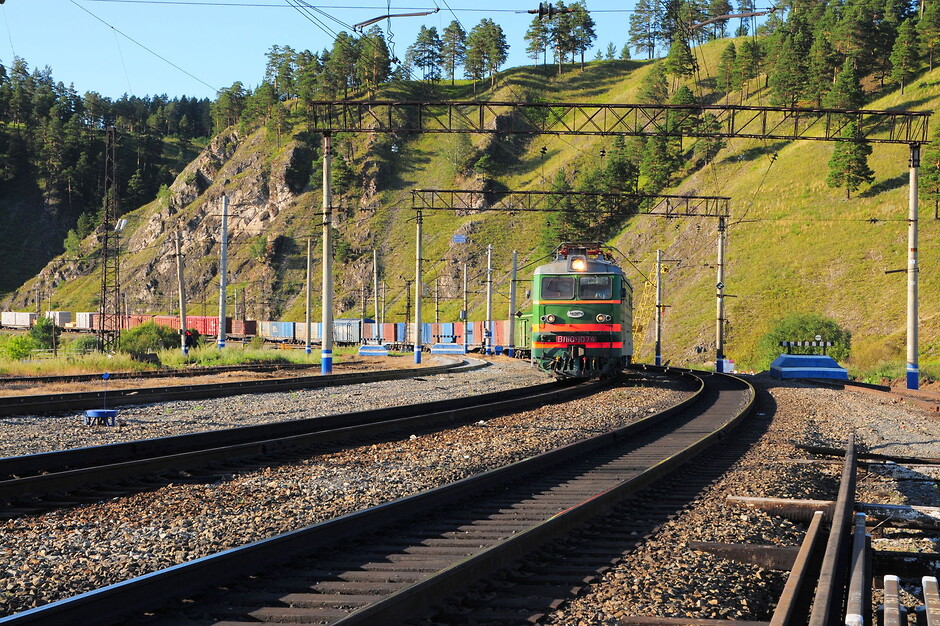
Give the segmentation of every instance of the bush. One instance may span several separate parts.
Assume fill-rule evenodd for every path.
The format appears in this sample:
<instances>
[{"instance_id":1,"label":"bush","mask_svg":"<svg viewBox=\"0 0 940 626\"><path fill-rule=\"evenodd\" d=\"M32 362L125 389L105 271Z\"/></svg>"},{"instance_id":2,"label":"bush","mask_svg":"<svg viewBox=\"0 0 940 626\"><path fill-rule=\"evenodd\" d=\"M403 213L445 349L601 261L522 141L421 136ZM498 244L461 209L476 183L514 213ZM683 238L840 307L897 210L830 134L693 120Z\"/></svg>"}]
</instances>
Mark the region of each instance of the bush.
<instances>
[{"instance_id":1,"label":"bush","mask_svg":"<svg viewBox=\"0 0 940 626\"><path fill-rule=\"evenodd\" d=\"M44 317L40 317L30 329L28 333L40 349L51 349L54 347L55 339L59 337L60 331L56 328L52 319Z\"/></svg>"},{"instance_id":2,"label":"bush","mask_svg":"<svg viewBox=\"0 0 940 626\"><path fill-rule=\"evenodd\" d=\"M77 354L82 354L87 352L91 352L99 350L99 344L98 337L93 334L87 334L79 337L72 341L68 346L68 351Z\"/></svg>"},{"instance_id":3,"label":"bush","mask_svg":"<svg viewBox=\"0 0 940 626\"><path fill-rule=\"evenodd\" d=\"M833 320L815 313L793 313L777 321L772 329L758 341L756 360L759 369L769 369L771 363L780 353L787 351L778 344L784 341L812 341L817 334L825 341L832 342L832 346L827 349L826 353L837 361L845 361L849 357L851 350L851 333L841 327ZM818 352L819 348L793 348L792 353L814 354Z\"/></svg>"},{"instance_id":4,"label":"bush","mask_svg":"<svg viewBox=\"0 0 940 626\"><path fill-rule=\"evenodd\" d=\"M31 355L32 350L37 349L36 341L28 335L18 335L9 338L2 346L2 351L4 355L13 360L19 360L27 358Z\"/></svg>"},{"instance_id":5,"label":"bush","mask_svg":"<svg viewBox=\"0 0 940 626\"><path fill-rule=\"evenodd\" d=\"M122 332L120 338L120 351L130 353L145 353L180 346L180 339L178 331L165 326L158 325L151 321Z\"/></svg>"}]
</instances>

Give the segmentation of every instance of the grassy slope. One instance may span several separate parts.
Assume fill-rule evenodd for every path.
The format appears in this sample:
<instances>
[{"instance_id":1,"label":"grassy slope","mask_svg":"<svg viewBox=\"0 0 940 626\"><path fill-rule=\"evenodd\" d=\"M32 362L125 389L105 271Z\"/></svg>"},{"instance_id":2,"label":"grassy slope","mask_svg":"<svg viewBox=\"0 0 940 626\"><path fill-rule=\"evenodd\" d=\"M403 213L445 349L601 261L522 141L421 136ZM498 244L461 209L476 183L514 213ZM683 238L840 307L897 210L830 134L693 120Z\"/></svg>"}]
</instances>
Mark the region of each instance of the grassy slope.
<instances>
[{"instance_id":1,"label":"grassy slope","mask_svg":"<svg viewBox=\"0 0 940 626\"><path fill-rule=\"evenodd\" d=\"M868 367L883 359L904 359L906 281L903 274L884 274L884 270L906 267L907 147L876 145L870 163L876 174L876 185L851 199L824 184L833 144L821 142L768 142L732 139L712 165L693 174L671 192L731 196L733 219L729 237L726 277L730 326L726 353L748 368L747 355L774 319L790 311L815 311L831 316L854 332L856 361ZM402 145L395 177L380 194L374 215L357 209L342 219L341 232L366 254L344 268L337 267L337 316L358 316L357 290L363 280L371 284L371 247L378 246L388 288L388 321L403 321L406 279L414 278L414 224L409 191L414 188L464 188L480 182L453 177L454 135L425 134ZM716 221L696 218L672 220L639 216L613 242L631 262L624 264L642 302L643 274L650 275L657 247L674 260L666 277L664 357L678 363L702 364L714 351ZM454 320L459 312L463 261L471 263L471 319L482 319L485 304L482 281L487 244L494 244L495 317L506 316L509 259L514 248L520 252L520 280L529 278L543 216L425 212L424 279L432 285L424 305L424 320L433 320L433 280L442 279L441 320ZM647 63L614 61L589 63L583 71L572 65L558 78L554 68L513 68L502 74L496 90L480 89L477 96L467 81L439 87L439 98L513 100L523 97L572 102L633 102ZM517 159L497 180L508 189L547 190L559 168L571 174L599 162L601 149L612 146L611 138L542 136L515 142L508 148ZM303 274L306 236L314 236L314 294L320 290L319 239L319 191L311 188L269 224L267 232L285 232L296 244L279 270L285 304L283 319L304 319ZM934 311L940 289L933 269L937 264L937 222L931 219L932 208L924 207L921 224L921 348L929 355L938 350L940 323ZM940 97L939 70L918 80L903 96L895 93L869 104L867 108L934 109ZM235 282L261 283L271 279L245 257L246 246L234 241L230 253L239 275ZM697 50L702 79L715 69L724 41ZM65 309L89 309L84 300L96 289L76 283L73 294L60 290ZM638 354L648 360L652 349L651 323ZM425 87L414 85L400 88L403 101ZM750 104L766 104L766 91L751 93ZM469 234L470 245L452 244L453 234ZM319 319L319 297L314 298L314 320ZM640 308L636 314L651 319L652 310ZM489 139L474 136L477 147ZM520 293L518 309L528 305ZM266 140L263 149L277 152Z\"/></svg>"}]
</instances>

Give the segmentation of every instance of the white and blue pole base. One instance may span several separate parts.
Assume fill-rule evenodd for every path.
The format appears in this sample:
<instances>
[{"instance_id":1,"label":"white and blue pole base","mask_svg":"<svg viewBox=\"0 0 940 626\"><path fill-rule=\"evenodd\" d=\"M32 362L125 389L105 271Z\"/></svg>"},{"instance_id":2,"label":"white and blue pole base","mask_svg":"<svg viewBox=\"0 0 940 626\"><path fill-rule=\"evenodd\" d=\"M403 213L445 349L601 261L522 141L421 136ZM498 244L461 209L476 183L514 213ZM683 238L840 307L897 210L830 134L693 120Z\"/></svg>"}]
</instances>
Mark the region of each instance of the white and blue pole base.
<instances>
[{"instance_id":1,"label":"white and blue pole base","mask_svg":"<svg viewBox=\"0 0 940 626\"><path fill-rule=\"evenodd\" d=\"M661 356L660 354L656 354L654 358L654 365L657 366L661 366Z\"/></svg>"},{"instance_id":2,"label":"white and blue pole base","mask_svg":"<svg viewBox=\"0 0 940 626\"><path fill-rule=\"evenodd\" d=\"M421 362L421 356L422 350L420 345L416 345L414 349L414 360L415 364L420 364Z\"/></svg>"},{"instance_id":3,"label":"white and blue pole base","mask_svg":"<svg viewBox=\"0 0 940 626\"><path fill-rule=\"evenodd\" d=\"M332 374L333 364L332 350L322 350L321 353L321 374Z\"/></svg>"},{"instance_id":4,"label":"white and blue pole base","mask_svg":"<svg viewBox=\"0 0 940 626\"><path fill-rule=\"evenodd\" d=\"M514 345L509 345L507 350L507 354L510 358L514 357L515 350L514 349Z\"/></svg>"},{"instance_id":5,"label":"white and blue pole base","mask_svg":"<svg viewBox=\"0 0 940 626\"><path fill-rule=\"evenodd\" d=\"M911 390L919 390L919 369L918 365L908 363L906 372L907 376L907 388Z\"/></svg>"},{"instance_id":6,"label":"white and blue pole base","mask_svg":"<svg viewBox=\"0 0 940 626\"><path fill-rule=\"evenodd\" d=\"M305 352L308 356L309 355L312 353L312 350L310 346L306 346L305 348Z\"/></svg>"},{"instance_id":7,"label":"white and blue pole base","mask_svg":"<svg viewBox=\"0 0 940 626\"><path fill-rule=\"evenodd\" d=\"M225 341L224 339L220 339L219 341L218 339L217 345L218 349L222 349L225 348Z\"/></svg>"}]
</instances>

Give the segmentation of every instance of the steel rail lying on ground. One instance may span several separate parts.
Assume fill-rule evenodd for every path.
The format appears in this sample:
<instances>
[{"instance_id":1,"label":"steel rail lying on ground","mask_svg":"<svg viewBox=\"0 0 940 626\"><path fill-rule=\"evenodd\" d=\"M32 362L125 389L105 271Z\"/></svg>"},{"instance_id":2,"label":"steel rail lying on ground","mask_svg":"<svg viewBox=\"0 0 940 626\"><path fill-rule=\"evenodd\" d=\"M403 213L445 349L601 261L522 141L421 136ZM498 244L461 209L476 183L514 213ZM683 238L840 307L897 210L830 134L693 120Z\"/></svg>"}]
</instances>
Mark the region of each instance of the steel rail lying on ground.
<instances>
[{"instance_id":1,"label":"steel rail lying on ground","mask_svg":"<svg viewBox=\"0 0 940 626\"><path fill-rule=\"evenodd\" d=\"M132 479L164 472L172 472L253 457L282 454L297 449L360 437L367 437L404 428L415 429L458 420L471 421L528 407L568 400L606 387L608 383L596 381L578 385L554 382L525 388L435 402L266 424L95 447L0 459L0 468L15 475L27 466L40 474L0 481L0 500L68 491L105 483Z\"/></svg>"},{"instance_id":2,"label":"steel rail lying on ground","mask_svg":"<svg viewBox=\"0 0 940 626\"><path fill-rule=\"evenodd\" d=\"M514 542L507 536L481 552L480 561L467 561L445 568L437 582L420 581L384 601L380 617L373 608L348 616L351 623L360 618L373 623L392 623L403 614L413 615L440 594L448 594L455 584L464 587L471 580L534 548L611 505L622 496L652 482L694 454L704 449L751 411L754 404L754 390L746 381L722 375L712 375L711 380L727 391L729 398L714 388L706 390L702 380L695 396L668 410L625 427L470 478L299 530L93 591L0 620L4 624L99 624L120 621L181 596L182 589L187 597L211 585L230 584L235 576L256 573L269 566L337 544L340 540L356 537L414 518L429 523L428 512L457 504L507 510L502 500L509 495L504 484L531 494L549 518L520 533ZM636 441L642 430L655 427L674 429L671 417L682 423L681 433L665 456L649 456L658 440L650 435L648 444ZM587 484L596 483L594 495L583 497L570 486L570 473L586 473ZM609 455L609 461L599 460L599 470L589 470L588 460ZM554 511L554 505L545 506L544 498L557 496L562 510ZM481 494L495 490L501 495L490 505ZM627 464L620 470L602 469L615 462ZM558 479L564 487L547 487ZM460 520L468 513L459 511L453 514ZM617 461L617 455L626 455L626 461ZM599 451L613 446L602 455Z\"/></svg>"},{"instance_id":3,"label":"steel rail lying on ground","mask_svg":"<svg viewBox=\"0 0 940 626\"><path fill-rule=\"evenodd\" d=\"M468 371L489 365L483 361L471 365L467 360L439 366L397 370L386 370L300 377L284 379L260 380L153 388L121 389L106 391L82 392L27 396L0 396L0 415L19 415L32 413L73 412L85 409L101 408L104 402L110 407L143 404L167 401L224 397L241 394L273 392L354 384L441 374L454 371Z\"/></svg>"}]
</instances>

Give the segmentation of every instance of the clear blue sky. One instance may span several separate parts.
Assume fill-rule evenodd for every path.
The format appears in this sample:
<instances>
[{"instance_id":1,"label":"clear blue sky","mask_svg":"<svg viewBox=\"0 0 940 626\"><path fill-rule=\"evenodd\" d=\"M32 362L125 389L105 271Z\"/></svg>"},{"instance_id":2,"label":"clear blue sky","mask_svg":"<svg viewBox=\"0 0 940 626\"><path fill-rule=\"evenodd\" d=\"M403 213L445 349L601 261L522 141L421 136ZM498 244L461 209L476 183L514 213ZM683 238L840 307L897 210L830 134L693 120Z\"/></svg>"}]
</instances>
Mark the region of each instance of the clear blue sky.
<instances>
[{"instance_id":1,"label":"clear blue sky","mask_svg":"<svg viewBox=\"0 0 940 626\"><path fill-rule=\"evenodd\" d=\"M248 87L256 86L264 75L265 54L273 44L315 51L331 46L336 32L350 29L353 24L390 13L407 13L440 8L440 12L429 16L392 18L391 25L396 56L403 59L408 46L413 43L420 25L435 26L440 32L456 17L467 31L487 16L504 28L511 49L507 67L532 63L525 55L523 36L533 17L523 12L539 7L537 0L393 0L389 6L384 0L324 0L325 4L308 3L322 11L313 13L323 25L318 26L289 4L288 0L8 0L0 6L0 63L9 67L15 55L27 60L30 70L50 66L55 81L73 85L80 95L92 90L116 99L123 94L214 97L216 90L240 81ZM604 50L611 41L619 51L626 40L632 0L587 0L597 25L598 38L594 45ZM377 24L386 32L389 21L383 20ZM593 49L585 58L594 58Z\"/></svg>"}]
</instances>

